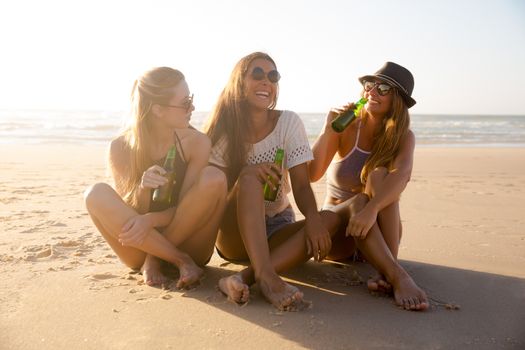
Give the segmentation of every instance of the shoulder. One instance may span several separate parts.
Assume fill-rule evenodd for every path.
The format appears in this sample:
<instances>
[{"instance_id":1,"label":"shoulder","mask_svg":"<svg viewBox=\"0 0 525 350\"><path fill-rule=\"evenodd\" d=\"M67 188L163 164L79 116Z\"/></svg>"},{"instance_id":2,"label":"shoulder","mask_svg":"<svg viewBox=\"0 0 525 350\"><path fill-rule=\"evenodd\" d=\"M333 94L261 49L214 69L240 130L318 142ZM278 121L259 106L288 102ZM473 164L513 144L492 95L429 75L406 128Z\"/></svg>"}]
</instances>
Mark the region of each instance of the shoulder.
<instances>
[{"instance_id":1,"label":"shoulder","mask_svg":"<svg viewBox=\"0 0 525 350\"><path fill-rule=\"evenodd\" d=\"M415 134L409 129L404 137L402 142L412 147L412 149L415 145L416 141Z\"/></svg>"},{"instance_id":2,"label":"shoulder","mask_svg":"<svg viewBox=\"0 0 525 350\"><path fill-rule=\"evenodd\" d=\"M184 151L188 156L189 160L193 159L196 157L208 157L211 149L211 142L207 135L195 129L185 129L177 132L183 147Z\"/></svg>"},{"instance_id":3,"label":"shoulder","mask_svg":"<svg viewBox=\"0 0 525 350\"><path fill-rule=\"evenodd\" d=\"M297 123L302 124L302 120L296 112L288 110L284 110L280 112L280 118L285 125L292 124L290 125L299 124Z\"/></svg>"},{"instance_id":4,"label":"shoulder","mask_svg":"<svg viewBox=\"0 0 525 350\"><path fill-rule=\"evenodd\" d=\"M278 127L279 128L286 131L287 134L292 133L292 134L297 133L302 133L305 128L302 120L299 115L295 112L287 110L283 110L280 114L279 118Z\"/></svg>"},{"instance_id":5,"label":"shoulder","mask_svg":"<svg viewBox=\"0 0 525 350\"><path fill-rule=\"evenodd\" d=\"M406 155L414 153L416 141L414 133L409 129L402 139L401 138L400 147L400 154Z\"/></svg>"},{"instance_id":6,"label":"shoulder","mask_svg":"<svg viewBox=\"0 0 525 350\"><path fill-rule=\"evenodd\" d=\"M109 151L109 155L111 159L118 159L130 153L130 148L128 143L126 140L124 135L121 135L111 141Z\"/></svg>"},{"instance_id":7,"label":"shoulder","mask_svg":"<svg viewBox=\"0 0 525 350\"><path fill-rule=\"evenodd\" d=\"M121 173L128 169L131 152L131 149L124 135L121 135L111 141L108 154L108 158L109 164L113 170Z\"/></svg>"},{"instance_id":8,"label":"shoulder","mask_svg":"<svg viewBox=\"0 0 525 350\"><path fill-rule=\"evenodd\" d=\"M195 129L191 128L185 129L180 129L175 132L177 136L181 142L185 150L188 149L188 152L194 150L192 149L203 147L209 149L211 146L211 142L207 135Z\"/></svg>"}]
</instances>

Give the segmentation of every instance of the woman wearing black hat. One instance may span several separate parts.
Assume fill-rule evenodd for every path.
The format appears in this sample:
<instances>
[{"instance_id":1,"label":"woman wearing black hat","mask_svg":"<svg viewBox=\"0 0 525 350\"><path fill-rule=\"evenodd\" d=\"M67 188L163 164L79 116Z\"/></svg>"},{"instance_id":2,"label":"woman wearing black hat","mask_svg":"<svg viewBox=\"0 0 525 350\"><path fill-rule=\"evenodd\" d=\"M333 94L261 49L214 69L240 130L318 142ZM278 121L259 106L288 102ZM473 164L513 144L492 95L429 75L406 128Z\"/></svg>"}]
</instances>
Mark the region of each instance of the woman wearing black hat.
<instances>
[{"instance_id":1,"label":"woman wearing black hat","mask_svg":"<svg viewBox=\"0 0 525 350\"><path fill-rule=\"evenodd\" d=\"M355 107L352 103L328 113L324 129L313 146L314 158L309 164L310 181L318 181L326 172L327 192L324 208L340 215L346 223L333 239L332 249L328 258L335 260L347 259L353 255L356 247L377 270L379 274L368 281L368 290L388 292L392 290L397 304L408 310L423 310L428 308L428 300L424 291L419 288L396 260L402 231L399 207L399 199L411 176L415 143L415 136L409 128L409 110L416 102L411 96L414 85L413 75L405 68L392 62L387 63L373 75L362 76L359 80L363 86L362 96L369 101L358 114L356 119L341 133L334 132L330 123L341 113Z\"/></svg>"}]
</instances>

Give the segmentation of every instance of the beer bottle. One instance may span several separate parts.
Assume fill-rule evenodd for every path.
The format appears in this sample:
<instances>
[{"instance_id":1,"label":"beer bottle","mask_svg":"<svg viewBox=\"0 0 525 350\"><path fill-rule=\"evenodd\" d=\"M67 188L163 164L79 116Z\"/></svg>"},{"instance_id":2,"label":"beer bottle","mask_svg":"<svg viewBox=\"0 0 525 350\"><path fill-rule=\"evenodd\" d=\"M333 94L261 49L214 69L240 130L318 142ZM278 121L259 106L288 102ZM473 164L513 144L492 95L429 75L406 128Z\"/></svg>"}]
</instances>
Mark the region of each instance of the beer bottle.
<instances>
[{"instance_id":1,"label":"beer bottle","mask_svg":"<svg viewBox=\"0 0 525 350\"><path fill-rule=\"evenodd\" d=\"M168 208L171 203L173 187L175 183L175 163L176 149L175 145L172 145L169 150L165 159L163 167L167 173L164 175L168 181L163 185L159 187L154 190L152 200L157 204L162 205L162 207Z\"/></svg>"},{"instance_id":2,"label":"beer bottle","mask_svg":"<svg viewBox=\"0 0 525 350\"><path fill-rule=\"evenodd\" d=\"M355 107L353 110L349 110L342 113L335 119L331 123L333 130L339 133L343 131L356 117L368 100L366 98L362 98L355 103Z\"/></svg>"},{"instance_id":3,"label":"beer bottle","mask_svg":"<svg viewBox=\"0 0 525 350\"><path fill-rule=\"evenodd\" d=\"M268 201L275 201L279 190L279 186L276 186L275 190L271 188L268 184L269 183L265 183L264 188L264 199ZM279 166L282 171L282 165L284 157L284 149L278 148L275 156L274 163ZM275 185L277 185L278 181L280 179L274 179L273 177L269 176L268 175L268 179Z\"/></svg>"}]
</instances>

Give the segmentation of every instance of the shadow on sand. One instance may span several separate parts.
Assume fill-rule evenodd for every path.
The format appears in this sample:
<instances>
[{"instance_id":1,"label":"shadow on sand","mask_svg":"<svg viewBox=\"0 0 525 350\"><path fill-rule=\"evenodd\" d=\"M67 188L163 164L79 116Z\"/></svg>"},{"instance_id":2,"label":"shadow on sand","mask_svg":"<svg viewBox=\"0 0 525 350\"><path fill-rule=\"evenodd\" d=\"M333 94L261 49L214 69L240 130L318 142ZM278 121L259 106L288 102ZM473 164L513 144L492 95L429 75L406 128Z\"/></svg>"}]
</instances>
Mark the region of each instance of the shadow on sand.
<instances>
[{"instance_id":1,"label":"shadow on sand","mask_svg":"<svg viewBox=\"0 0 525 350\"><path fill-rule=\"evenodd\" d=\"M452 349L461 348L484 349L525 349L525 279L406 261L400 262L431 298L431 309L426 312L410 312L399 309L395 304L392 297L370 294L366 287L366 280L373 271L367 263L334 264L329 262L320 264L310 261L284 276L291 282L301 288L306 299L313 303L311 308L300 312L279 312L263 299L255 286L251 288L251 301L244 307L225 301L225 297L219 292L210 297L210 288L214 288L220 278L229 275L231 271L211 266L206 269L207 277L199 288L189 292L187 296L199 300L273 332L306 348L319 349L379 348L398 349ZM446 303L458 305L460 310L447 309Z\"/></svg>"}]
</instances>

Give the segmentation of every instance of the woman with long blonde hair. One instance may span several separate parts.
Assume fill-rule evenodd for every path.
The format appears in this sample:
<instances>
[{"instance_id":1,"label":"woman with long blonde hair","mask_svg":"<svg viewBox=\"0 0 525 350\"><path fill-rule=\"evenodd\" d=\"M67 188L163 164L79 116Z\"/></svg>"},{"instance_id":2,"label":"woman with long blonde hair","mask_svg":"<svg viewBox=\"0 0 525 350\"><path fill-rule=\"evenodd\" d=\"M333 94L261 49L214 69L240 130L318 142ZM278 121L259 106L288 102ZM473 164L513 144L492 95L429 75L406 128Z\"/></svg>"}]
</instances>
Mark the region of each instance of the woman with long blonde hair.
<instances>
[{"instance_id":1,"label":"woman with long blonde hair","mask_svg":"<svg viewBox=\"0 0 525 350\"><path fill-rule=\"evenodd\" d=\"M353 102L341 108L331 110L328 114L324 128L313 146L314 160L309 162L310 181L317 181L326 173L327 192L324 208L339 214L343 223L338 233L333 237L332 249L327 257L333 260L343 260L353 256L356 247L379 273L368 281L369 291L393 292L397 304L408 310L423 310L428 308L428 300L424 291L419 288L397 261L397 257L402 230L399 206L399 199L411 176L415 143L415 136L409 128L410 121L408 109L416 103L412 96L414 81L412 74L405 68L393 62L387 62L373 75L362 76L359 80L363 86L362 96L368 100L365 106L355 120L341 133L336 133L331 126L332 121L341 113L355 108Z\"/></svg>"},{"instance_id":2,"label":"woman with long blonde hair","mask_svg":"<svg viewBox=\"0 0 525 350\"><path fill-rule=\"evenodd\" d=\"M115 187L102 183L95 184L85 191L86 206L91 217L102 235L124 264L133 269L141 269L147 285L161 285L168 281L161 271L160 259L172 264L178 268L180 274L177 287L186 288L198 282L203 273L202 267L208 262L212 254L220 220L226 204L226 178L222 172L208 165L211 144L207 136L191 127L189 123L194 108L192 95L183 74L179 71L168 67L158 67L148 71L135 81L132 92L132 124L120 135L111 142L109 153L109 165ZM170 202L162 204L152 200L154 189L167 184L166 171L162 166L169 149L175 148L175 176Z\"/></svg>"}]
</instances>

